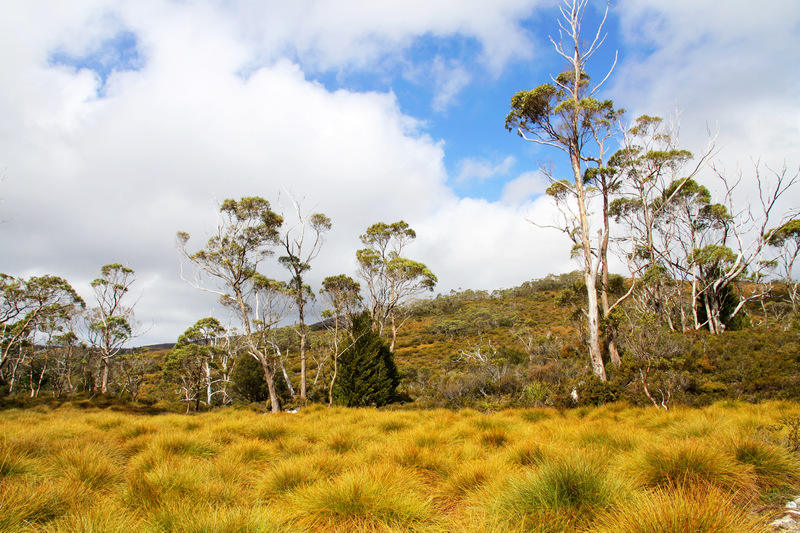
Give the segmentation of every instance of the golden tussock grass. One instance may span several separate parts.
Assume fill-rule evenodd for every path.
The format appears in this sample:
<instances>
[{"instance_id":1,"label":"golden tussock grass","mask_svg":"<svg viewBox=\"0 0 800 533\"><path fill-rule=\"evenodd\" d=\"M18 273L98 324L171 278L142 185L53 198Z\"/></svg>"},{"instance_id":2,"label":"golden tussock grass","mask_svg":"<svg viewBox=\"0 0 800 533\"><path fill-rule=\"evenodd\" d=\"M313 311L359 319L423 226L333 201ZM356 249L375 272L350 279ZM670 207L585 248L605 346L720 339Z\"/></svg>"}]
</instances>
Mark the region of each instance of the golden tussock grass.
<instances>
[{"instance_id":1,"label":"golden tussock grass","mask_svg":"<svg viewBox=\"0 0 800 533\"><path fill-rule=\"evenodd\" d=\"M780 444L785 435L774 429L782 418L800 413L800 405L785 402L754 405L726 402L703 409L675 408L669 412L616 405L569 411L525 409L486 414L471 410L389 411L312 406L297 414L267 415L232 409L196 415L141 415L68 407L0 412L0 531L160 532L431 531L491 531L762 532L766 519L750 512L756 507L800 494L800 460Z\"/></svg>"}]
</instances>

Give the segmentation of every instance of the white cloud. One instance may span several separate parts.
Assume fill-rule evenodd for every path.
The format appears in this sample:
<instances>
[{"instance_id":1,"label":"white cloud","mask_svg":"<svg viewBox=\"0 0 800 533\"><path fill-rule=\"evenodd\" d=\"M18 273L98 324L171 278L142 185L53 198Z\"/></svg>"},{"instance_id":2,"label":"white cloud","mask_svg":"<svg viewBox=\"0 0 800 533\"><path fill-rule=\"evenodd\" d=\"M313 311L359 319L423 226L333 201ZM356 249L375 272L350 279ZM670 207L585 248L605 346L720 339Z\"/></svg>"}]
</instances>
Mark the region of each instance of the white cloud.
<instances>
[{"instance_id":1,"label":"white cloud","mask_svg":"<svg viewBox=\"0 0 800 533\"><path fill-rule=\"evenodd\" d=\"M441 112L447 109L455 100L458 94L470 82L471 77L467 71L456 61L447 62L440 57L442 56L437 56L433 62L432 73L434 80L434 89L435 93L432 103L432 107L434 111Z\"/></svg>"},{"instance_id":2,"label":"white cloud","mask_svg":"<svg viewBox=\"0 0 800 533\"><path fill-rule=\"evenodd\" d=\"M718 130L719 157L730 169L739 164L747 171L751 167L750 158L758 158L777 167L785 160L792 166L800 164L796 149L800 142L800 73L793 67L800 58L800 3L791 0L760 3L756 9L751 1L739 0L720 2L711 0L668 2L653 0L622 0L617 7L624 38L632 51L616 69L614 87L608 91L620 105L631 110L631 119L640 113L668 115L677 108L680 112L682 144L698 153L708 140L707 129ZM748 184L743 199L753 194L754 188ZM642 55L635 52L642 46L652 52ZM795 205L800 195L796 190L794 197Z\"/></svg>"},{"instance_id":3,"label":"white cloud","mask_svg":"<svg viewBox=\"0 0 800 533\"><path fill-rule=\"evenodd\" d=\"M450 215L441 207L459 204L446 182L443 144L421 132L419 121L402 113L393 93L330 91L307 78L297 63L283 58L250 71L246 78L238 75L257 53L252 43L240 35L247 18L210 4L179 4L156 1L124 4L87 3L68 9L54 5L54 18L41 17L42 5L17 5L16 12L0 21L0 65L10 82L0 86L0 161L7 177L0 192L4 200L0 235L5 271L18 275L49 273L65 276L89 299L88 285L102 264L120 261L136 269L137 313L145 332L137 343L169 341L198 318L219 312L212 296L194 290L179 279L174 232L184 229L193 235L190 247L200 246L214 227L218 202L229 197L261 195L274 202L282 190L305 196L305 205L332 217L335 226L312 269L310 283L317 286L324 276L355 271L354 251L359 247L358 235L377 220L407 219L419 230L418 259L432 263L445 289L463 281L451 269L463 272L458 256L471 247L462 235L458 249L448 249L443 236L460 234L458 214L469 216L474 207L467 202ZM486 40L485 49L500 48L502 31L485 23L490 20L511 24L524 5L510 8L501 7L469 28L474 13L453 21L443 10L430 14L426 23L410 16L406 28L389 17L372 22L355 20L351 33L329 22L332 3L311 12L293 46L304 55L319 51L319 66L370 61L370 45L383 52L416 34L463 32ZM48 64L49 54L59 49L75 56L92 53L118 31L135 32L143 60L140 70L112 73L105 84L105 97L98 98L99 77L92 71ZM488 218L505 213L502 224L528 228L519 214L496 204L479 205L473 216ZM524 269L497 270L474 283L509 282ZM358 46L393 23L387 41ZM498 256L484 227L485 241L479 257ZM283 279L287 275L274 265L267 274ZM481 3L465 6L479 12L491 11ZM282 46L274 42L269 50L278 56ZM261 3L233 7L260 9ZM281 17L274 16L264 24L277 24Z\"/></svg>"},{"instance_id":4,"label":"white cloud","mask_svg":"<svg viewBox=\"0 0 800 533\"><path fill-rule=\"evenodd\" d=\"M465 158L458 163L459 171L455 181L461 183L473 180L477 180L481 181L501 176L507 174L516 162L516 159L510 155L499 161L490 161L485 159Z\"/></svg>"},{"instance_id":5,"label":"white cloud","mask_svg":"<svg viewBox=\"0 0 800 533\"><path fill-rule=\"evenodd\" d=\"M501 194L501 202L505 204L518 205L527 201L534 196L543 194L548 186L547 180L540 171L536 171L525 173L505 184Z\"/></svg>"},{"instance_id":6,"label":"white cloud","mask_svg":"<svg viewBox=\"0 0 800 533\"><path fill-rule=\"evenodd\" d=\"M226 10L233 11L249 38L267 57L274 58L287 52L294 53L308 66L321 69L359 68L377 64L400 54L411 45L415 37L448 37L458 35L477 40L482 47L481 60L492 72L499 72L511 58L529 58L532 52L532 43L518 22L532 13L541 0L503 0L492 2L480 0L443 0L432 2L421 0L393 0L378 2L367 0L305 0L287 2L223 2Z\"/></svg>"},{"instance_id":7,"label":"white cloud","mask_svg":"<svg viewBox=\"0 0 800 533\"><path fill-rule=\"evenodd\" d=\"M437 289L444 292L454 288L490 289L515 286L527 280L543 277L550 273L574 270L576 266L569 258L570 243L560 232L535 226L527 221L532 220L547 224L555 223L558 218L555 206L546 198L512 207L480 199L465 198L444 203L432 216L414 222L420 241L409 251L423 260L439 276L441 283Z\"/></svg>"}]
</instances>

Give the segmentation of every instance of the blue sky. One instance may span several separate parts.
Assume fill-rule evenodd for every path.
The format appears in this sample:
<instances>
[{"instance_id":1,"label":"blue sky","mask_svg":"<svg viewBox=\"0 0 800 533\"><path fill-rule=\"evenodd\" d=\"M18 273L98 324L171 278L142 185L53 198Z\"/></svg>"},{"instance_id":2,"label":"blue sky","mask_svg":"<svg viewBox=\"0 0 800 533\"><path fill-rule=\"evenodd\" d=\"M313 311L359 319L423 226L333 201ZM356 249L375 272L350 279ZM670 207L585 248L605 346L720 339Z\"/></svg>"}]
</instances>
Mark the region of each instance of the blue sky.
<instances>
[{"instance_id":1,"label":"blue sky","mask_svg":"<svg viewBox=\"0 0 800 533\"><path fill-rule=\"evenodd\" d=\"M448 182L458 196L482 198L492 201L499 200L504 183L521 172L537 170L542 162L562 169L562 155L526 142L504 128L504 120L509 108L510 97L518 91L531 89L540 84L550 82L550 76L559 72L566 64L554 53L549 39L559 37L555 20L560 14L555 7L536 9L532 15L517 22L533 45L533 56L509 61L499 72L491 72L481 61L482 46L477 39L460 36L442 37L423 35L415 39L406 54L408 64L394 65L380 71L336 71L316 72L311 67L309 76L325 85L329 90L344 89L359 91L390 91L395 94L403 112L424 121L424 131L445 144L445 164L450 178ZM431 83L432 64L436 61L455 63L467 71L470 79L443 108L436 108L437 87ZM610 12L604 26L605 43L590 65L589 75L601 78L614 63L615 55L625 53L616 17ZM487 166L501 169L492 177L459 180L465 159L484 161ZM585 26L593 35L602 20L605 6L598 3L586 13ZM406 70L419 67L424 72L411 80ZM640 56L648 51L644 46L634 52ZM502 165L510 155L512 164Z\"/></svg>"},{"instance_id":2,"label":"blue sky","mask_svg":"<svg viewBox=\"0 0 800 533\"><path fill-rule=\"evenodd\" d=\"M554 223L558 213L542 192L547 183L536 171L542 163L563 170L564 154L527 143L503 127L511 95L545 82L565 66L547 39L557 33L557 0L438 0L434 1L300 0L293 2L134 0L34 0L10 5L0 23L0 115L0 244L5 252L0 270L15 275L51 273L66 277L89 299L89 284L103 263L122 262L137 270L137 314L147 327L141 342L170 340L200 317L218 313L214 300L180 280L174 232L188 230L197 246L214 228L218 203L226 198L260 194L291 219L289 195L332 217L335 226L310 274L312 286L333 273L354 274L358 235L373 222L406 219L419 234L408 254L428 264L440 280L437 290L503 288L551 273L575 269L568 238L528 222ZM620 60L602 95L628 110L629 120L642 113L666 116L680 112L681 145L698 153L715 131L719 165L743 175L742 198L753 197L752 160L797 169L800 140L800 71L785 66L800 63L800 4L793 0L770 0L754 9L750 0L614 0L606 27L607 41L589 65L589 75L600 80L618 50ZM590 39L606 3L593 0L583 26ZM287 276L277 265L268 265L268 276ZM788 206L800 205L796 192L785 199Z\"/></svg>"},{"instance_id":3,"label":"blue sky","mask_svg":"<svg viewBox=\"0 0 800 533\"><path fill-rule=\"evenodd\" d=\"M421 121L420 131L445 144L444 163L449 178L448 183L457 196L499 201L504 183L522 172L535 170L543 163L561 169L561 154L529 144L504 128L503 123L511 95L546 82L566 64L554 53L549 39L558 37L555 21L560 14L554 6L532 10L532 15L515 21L532 45L532 56L514 57L497 69L489 67L481 57L484 51L480 39L460 35L435 35L427 33L415 36L399 58L390 50L384 63L379 62L369 68L321 68L295 54L285 54L301 67L308 79L320 83L331 92L342 89L355 92L390 92L396 96L399 108L403 113ZM104 97L107 77L114 72L138 71L145 66L147 59L136 33L128 29L121 30L82 52L69 52L58 47L50 52L49 61L51 65L68 67L77 72L86 68L98 77L97 96ZM589 75L602 78L613 63L616 54L626 55L613 11L605 22L603 33L606 42L590 65ZM463 71L464 80L445 101L440 102L442 89L435 80L437 69L443 67ZM604 5L590 6L585 18L587 38L592 38L605 13ZM464 165L467 160L482 164L493 173L488 177L470 176ZM242 73L245 78L264 65L247 64ZM641 55L642 48L630 52Z\"/></svg>"}]
</instances>

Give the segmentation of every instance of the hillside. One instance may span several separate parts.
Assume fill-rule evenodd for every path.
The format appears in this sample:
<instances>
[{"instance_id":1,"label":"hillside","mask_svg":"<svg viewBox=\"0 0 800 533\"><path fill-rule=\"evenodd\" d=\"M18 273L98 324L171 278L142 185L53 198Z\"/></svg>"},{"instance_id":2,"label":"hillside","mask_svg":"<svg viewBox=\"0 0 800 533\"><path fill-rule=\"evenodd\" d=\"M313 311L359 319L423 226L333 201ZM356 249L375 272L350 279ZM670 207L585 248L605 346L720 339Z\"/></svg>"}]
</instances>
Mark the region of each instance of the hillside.
<instances>
[{"instance_id":1,"label":"hillside","mask_svg":"<svg viewBox=\"0 0 800 533\"><path fill-rule=\"evenodd\" d=\"M580 300L573 295L580 289L580 276L574 272L527 282L518 287L493 292L468 290L416 301L408 307L407 318L398 335L395 357L402 376L401 388L406 401L414 400L417 405L491 408L516 405L574 405L572 390L580 392L578 403L601 403L622 398L635 404L649 403L642 391L636 363L630 353L637 342L648 344L657 352L657 363L652 378L656 387L669 388L675 402L699 406L724 398L754 401L765 399L800 399L800 377L796 371L800 358L800 334L784 321L763 321L761 306L749 306L739 329L714 336L703 330L677 334L653 328L649 338L642 332L625 331L630 340L621 339L623 367L608 365L610 384L598 384L591 376L581 333ZM779 286L772 299L765 301L765 308L772 313L782 305ZM321 354L326 344L324 331L318 330L312 343ZM622 294L630 283L617 276L616 293ZM631 308L631 304L622 307L623 317ZM747 284L739 289L751 291ZM293 372L300 368L291 364Z\"/></svg>"}]
</instances>

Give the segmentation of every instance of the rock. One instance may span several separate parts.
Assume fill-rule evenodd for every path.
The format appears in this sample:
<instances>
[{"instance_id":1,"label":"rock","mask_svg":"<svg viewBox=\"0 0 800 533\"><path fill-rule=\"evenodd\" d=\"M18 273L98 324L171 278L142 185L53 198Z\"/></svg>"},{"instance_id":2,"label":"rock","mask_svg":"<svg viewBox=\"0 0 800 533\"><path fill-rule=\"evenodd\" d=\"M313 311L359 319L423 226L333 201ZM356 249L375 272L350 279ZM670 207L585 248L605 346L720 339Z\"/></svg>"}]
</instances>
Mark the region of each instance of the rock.
<instances>
[{"instance_id":1,"label":"rock","mask_svg":"<svg viewBox=\"0 0 800 533\"><path fill-rule=\"evenodd\" d=\"M790 531L797 531L798 524L792 518L787 516L776 520L770 523L770 526L777 530Z\"/></svg>"},{"instance_id":2,"label":"rock","mask_svg":"<svg viewBox=\"0 0 800 533\"><path fill-rule=\"evenodd\" d=\"M786 503L785 507L788 509L796 509L798 508L798 504L797 501L790 501Z\"/></svg>"}]
</instances>

